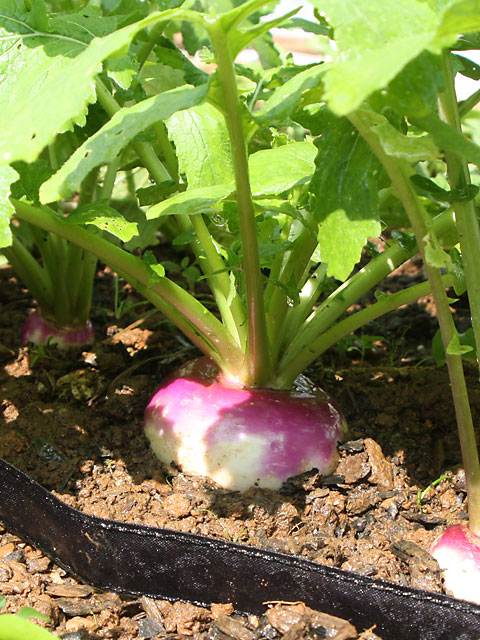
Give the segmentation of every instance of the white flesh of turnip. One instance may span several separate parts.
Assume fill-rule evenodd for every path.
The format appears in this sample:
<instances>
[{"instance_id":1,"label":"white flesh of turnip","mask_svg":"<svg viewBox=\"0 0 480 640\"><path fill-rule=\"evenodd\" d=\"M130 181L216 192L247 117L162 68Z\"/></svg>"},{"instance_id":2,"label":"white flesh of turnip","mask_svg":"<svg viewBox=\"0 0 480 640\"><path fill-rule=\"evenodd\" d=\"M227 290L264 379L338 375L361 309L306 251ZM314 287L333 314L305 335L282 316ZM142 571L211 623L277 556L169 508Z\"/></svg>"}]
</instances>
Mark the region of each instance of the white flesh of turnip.
<instances>
[{"instance_id":1,"label":"white flesh of turnip","mask_svg":"<svg viewBox=\"0 0 480 640\"><path fill-rule=\"evenodd\" d=\"M446 529L444 533L435 541L430 551L433 556L437 560L442 571L446 590L455 597L480 604L480 537L476 535L465 525L455 525Z\"/></svg>"},{"instance_id":2,"label":"white flesh of turnip","mask_svg":"<svg viewBox=\"0 0 480 640\"><path fill-rule=\"evenodd\" d=\"M337 444L345 432L344 418L328 395L302 376L291 391L262 388L245 388L229 386L219 380L215 366L205 358L199 358L184 365L166 379L154 395L145 412L145 432L157 457L166 464L175 463L187 474L207 476L225 488L242 491L254 486L278 489L286 479L316 467L325 476L333 471L337 462Z\"/></svg>"}]
</instances>

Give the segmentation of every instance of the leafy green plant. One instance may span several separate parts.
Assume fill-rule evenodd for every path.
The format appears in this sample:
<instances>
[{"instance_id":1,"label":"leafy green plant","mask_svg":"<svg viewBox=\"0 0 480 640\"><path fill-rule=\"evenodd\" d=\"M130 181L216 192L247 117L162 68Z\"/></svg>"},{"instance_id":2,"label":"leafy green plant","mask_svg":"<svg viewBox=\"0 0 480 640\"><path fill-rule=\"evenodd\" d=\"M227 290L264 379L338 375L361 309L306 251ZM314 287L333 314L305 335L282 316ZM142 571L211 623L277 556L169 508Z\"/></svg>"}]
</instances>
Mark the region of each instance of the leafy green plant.
<instances>
[{"instance_id":1,"label":"leafy green plant","mask_svg":"<svg viewBox=\"0 0 480 640\"><path fill-rule=\"evenodd\" d=\"M470 182L469 163L480 164L480 146L462 134L461 121L480 99L478 93L459 106L453 87L455 74L473 71L456 50L479 47L480 12L477 0L420 1L312 0L320 20L310 30L335 42L328 62L299 66L277 54L269 30L293 19L294 11L278 19L259 19L273 4L260 0L199 4L176 2L147 6L144 2L90 3L63 13L51 13L43 0L0 0L2 86L0 100L5 124L0 131L1 245L11 246L10 217L56 235L103 260L167 316L209 359L208 364L192 364L166 383L147 411L147 432L160 456L179 457L185 431L209 419L216 426L248 405L261 413L288 402L284 420L303 411L307 423L313 415L292 401L303 393L289 391L302 372L333 344L381 315L431 292L434 297L451 381L468 481L471 531L480 533L480 471L458 339L445 287L468 288L477 348L480 344L480 235L475 200L478 188ZM214 478L228 486L243 488L257 479L274 487L288 473L301 471L305 462L263 474L258 465L270 466L266 450L273 437L277 451L308 449L321 432L331 434L322 454L306 463L330 470L335 440L342 435L342 419L333 402L301 387L326 420L303 444L292 445L281 424L234 436L248 444L243 451L223 442L234 458ZM165 233L174 245L189 247L202 275L187 269L189 280L209 286L218 311L214 312L169 276L150 250L139 256L120 244L145 231L150 221L166 221ZM424 260L428 281L393 294L379 296L377 302L346 317L344 312L417 251ZM63 160L38 186L38 196L14 191L24 165L38 172L46 154ZM220 463L205 450L209 437L196 432L190 454L198 460L204 452L205 466L188 468L209 473ZM188 53L203 50L203 58L215 63L215 72L205 73L174 44L173 36L181 30ZM201 416L183 412L187 392L197 399L209 388ZM258 49L261 65L236 64L237 55L250 44ZM86 207L65 208L87 183L93 196ZM114 194L118 176L126 177L129 186L122 199ZM73 132L75 146L64 160L60 150ZM240 481L236 469L252 459L251 473ZM138 188L131 172L148 176L148 182ZM389 239L373 249L367 239L381 236ZM116 237L114 241L95 232L95 227ZM372 258L359 266L365 247ZM174 425L182 413L182 427Z\"/></svg>"}]
</instances>

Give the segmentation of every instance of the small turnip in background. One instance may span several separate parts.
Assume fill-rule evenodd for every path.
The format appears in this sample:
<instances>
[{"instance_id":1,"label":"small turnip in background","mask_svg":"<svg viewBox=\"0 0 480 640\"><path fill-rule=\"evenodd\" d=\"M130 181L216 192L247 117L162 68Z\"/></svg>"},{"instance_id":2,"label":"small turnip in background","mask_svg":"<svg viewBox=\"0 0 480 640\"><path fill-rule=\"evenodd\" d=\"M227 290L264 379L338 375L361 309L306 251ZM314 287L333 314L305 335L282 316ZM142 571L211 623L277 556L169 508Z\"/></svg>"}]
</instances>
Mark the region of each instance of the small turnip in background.
<instances>
[{"instance_id":1,"label":"small turnip in background","mask_svg":"<svg viewBox=\"0 0 480 640\"><path fill-rule=\"evenodd\" d=\"M446 590L455 597L480 604L480 537L471 531L467 525L455 525L446 529L436 540L429 551L438 562L443 574Z\"/></svg>"},{"instance_id":2,"label":"small turnip in background","mask_svg":"<svg viewBox=\"0 0 480 640\"><path fill-rule=\"evenodd\" d=\"M21 334L21 343L46 344L46 343L55 344L62 348L74 347L94 342L94 329L90 320L81 325L79 324L59 325L50 320L46 319L38 309L27 318L23 326Z\"/></svg>"},{"instance_id":3,"label":"small turnip in background","mask_svg":"<svg viewBox=\"0 0 480 640\"><path fill-rule=\"evenodd\" d=\"M187 473L208 476L225 488L243 491L255 485L265 488L278 489L287 478L315 468L322 474L330 474L337 464L337 443L345 434L345 421L339 410L327 394L301 375L291 390L234 387L218 377L218 370L207 358L199 358L185 364L167 378L154 395L145 412L145 432L157 457L166 464L174 461Z\"/></svg>"}]
</instances>

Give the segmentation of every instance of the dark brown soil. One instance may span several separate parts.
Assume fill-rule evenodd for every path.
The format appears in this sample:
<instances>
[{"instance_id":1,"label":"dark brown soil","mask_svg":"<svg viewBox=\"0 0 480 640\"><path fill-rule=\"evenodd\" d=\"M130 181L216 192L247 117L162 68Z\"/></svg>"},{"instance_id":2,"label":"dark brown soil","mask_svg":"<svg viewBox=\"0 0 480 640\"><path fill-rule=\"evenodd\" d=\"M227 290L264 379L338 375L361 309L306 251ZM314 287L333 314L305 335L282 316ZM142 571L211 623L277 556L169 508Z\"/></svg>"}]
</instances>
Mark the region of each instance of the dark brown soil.
<instances>
[{"instance_id":1,"label":"dark brown soil","mask_svg":"<svg viewBox=\"0 0 480 640\"><path fill-rule=\"evenodd\" d=\"M437 592L443 591L437 565L426 550L446 525L467 519L465 485L446 368L435 367L429 351L436 325L429 299L402 309L365 330L365 334L383 336L362 352L362 341L349 343L349 351L332 350L306 373L334 396L347 416L350 432L334 475L325 479L313 473L288 481L280 492L253 489L242 495L217 488L209 481L162 466L153 456L142 433L143 410L159 382L177 364L198 354L158 313L147 313L148 306L127 307L137 299L126 289L121 291L127 310L121 318L114 318L109 271L99 273L94 321L98 340L91 348L64 354L53 348L18 347L21 326L33 302L7 266L0 269L0 456L20 468L71 506L97 516L186 531L308 558L317 562ZM49 615L50 623L42 623L58 635L73 640L104 638L164 638L193 637L209 640L270 638L358 638L357 632L346 623L333 622L299 604L280 604L270 607L263 618L234 616L230 605L214 604L208 611L190 604L127 598L110 593L98 593L58 567L38 551L0 527L0 591L7 599L5 611L14 612L25 605ZM467 366L475 423L479 424L480 396L477 370ZM385 286L392 290L418 278L418 265L413 263ZM363 639L378 637L371 631L357 629ZM318 628L330 628L329 636L314 635Z\"/></svg>"}]
</instances>

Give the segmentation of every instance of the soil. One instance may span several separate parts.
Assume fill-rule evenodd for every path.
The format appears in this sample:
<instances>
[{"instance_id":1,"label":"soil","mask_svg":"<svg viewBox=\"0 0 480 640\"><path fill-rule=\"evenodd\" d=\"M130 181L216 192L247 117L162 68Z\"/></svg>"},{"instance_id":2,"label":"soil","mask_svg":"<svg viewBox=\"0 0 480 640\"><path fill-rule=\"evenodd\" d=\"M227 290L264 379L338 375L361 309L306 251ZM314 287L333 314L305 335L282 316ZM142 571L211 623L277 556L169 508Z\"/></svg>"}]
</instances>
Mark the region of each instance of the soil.
<instances>
[{"instance_id":1,"label":"soil","mask_svg":"<svg viewBox=\"0 0 480 640\"><path fill-rule=\"evenodd\" d=\"M19 346L20 329L34 303L8 266L0 267L0 456L31 476L71 506L96 516L191 532L308 558L317 562L436 592L444 591L437 564L427 550L446 525L467 520L467 499L446 368L436 366L431 355L431 341L437 327L430 299L401 309L363 331L373 339L356 339L330 351L306 373L339 401L349 424L348 440L340 448L340 462L334 474L326 479L314 472L289 480L278 493L254 488L243 494L227 492L204 478L186 476L174 467L165 467L155 459L142 432L142 411L161 380L173 367L199 354L160 314L143 305L128 287L121 288L122 305L115 314L111 272L106 269L98 272L93 317L98 342L89 348L72 350L67 356L54 347ZM95 591L0 526L0 592L7 599L3 612L15 612L24 605L48 615L50 622L37 621L61 637L76 640L107 638L185 638L254 640L258 638L378 638L372 630L354 629L349 623L331 619L300 604L279 603L265 610L265 616L244 618L233 613L230 604L213 604L208 610L189 604L128 597ZM418 263L413 261L386 281L384 290L393 291L422 278ZM466 363L475 423L479 425L480 395L477 369ZM455 306L460 330L469 319L463 300Z\"/></svg>"}]
</instances>

